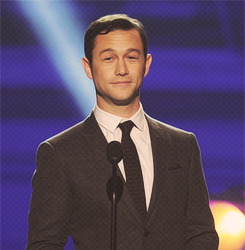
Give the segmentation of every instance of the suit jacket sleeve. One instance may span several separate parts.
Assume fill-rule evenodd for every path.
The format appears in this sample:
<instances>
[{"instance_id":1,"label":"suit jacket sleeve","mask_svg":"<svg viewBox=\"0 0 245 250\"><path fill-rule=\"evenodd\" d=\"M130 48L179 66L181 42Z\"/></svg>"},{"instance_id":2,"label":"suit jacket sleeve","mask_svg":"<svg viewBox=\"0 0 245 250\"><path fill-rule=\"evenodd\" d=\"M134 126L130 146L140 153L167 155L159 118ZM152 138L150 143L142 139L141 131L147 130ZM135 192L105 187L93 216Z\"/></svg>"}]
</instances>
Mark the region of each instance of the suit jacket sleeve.
<instances>
[{"instance_id":1,"label":"suit jacket sleeve","mask_svg":"<svg viewBox=\"0 0 245 250\"><path fill-rule=\"evenodd\" d=\"M68 226L71 202L71 194L67 180L61 164L56 154L54 149L50 143L46 142L41 144L37 153L37 167L32 180L33 191L31 201L30 210L28 218L29 225L27 250L36 249L34 250L42 249L63 249L68 239Z\"/></svg>"},{"instance_id":2,"label":"suit jacket sleeve","mask_svg":"<svg viewBox=\"0 0 245 250\"><path fill-rule=\"evenodd\" d=\"M191 250L195 249L204 250L218 250L218 236L215 230L213 217L209 207L209 198L205 180L203 172L202 167L200 152L195 136L192 133L191 138L192 144L191 163L190 161L189 177L189 189L187 205L186 210L186 221L185 250Z\"/></svg>"}]
</instances>

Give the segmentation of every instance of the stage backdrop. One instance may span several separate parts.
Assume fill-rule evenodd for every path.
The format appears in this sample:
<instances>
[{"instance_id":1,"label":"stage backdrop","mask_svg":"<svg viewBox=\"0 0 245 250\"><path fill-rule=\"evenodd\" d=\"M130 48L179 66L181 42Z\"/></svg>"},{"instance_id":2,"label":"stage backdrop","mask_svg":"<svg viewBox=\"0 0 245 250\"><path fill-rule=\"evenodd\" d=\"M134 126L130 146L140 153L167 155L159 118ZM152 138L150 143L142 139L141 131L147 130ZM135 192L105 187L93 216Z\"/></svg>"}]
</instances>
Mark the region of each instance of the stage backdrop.
<instances>
[{"instance_id":1,"label":"stage backdrop","mask_svg":"<svg viewBox=\"0 0 245 250\"><path fill-rule=\"evenodd\" d=\"M164 122L195 133L201 148L204 170L211 200L227 200L242 208L239 204L243 204L244 164L244 105L244 83L243 47L244 5L243 1L95 1L1 1L1 8L1 170L1 250L25 249L28 226L27 218L32 190L31 181L35 166L35 154L39 143L82 120L89 114L95 103L95 96L92 81L88 80L80 63L83 56L83 35L89 23L103 15L115 13L125 13L142 21L149 36L149 51L152 55L153 61L149 75L145 79L141 94L144 110L151 116ZM65 249L72 249L71 241Z\"/></svg>"}]
</instances>

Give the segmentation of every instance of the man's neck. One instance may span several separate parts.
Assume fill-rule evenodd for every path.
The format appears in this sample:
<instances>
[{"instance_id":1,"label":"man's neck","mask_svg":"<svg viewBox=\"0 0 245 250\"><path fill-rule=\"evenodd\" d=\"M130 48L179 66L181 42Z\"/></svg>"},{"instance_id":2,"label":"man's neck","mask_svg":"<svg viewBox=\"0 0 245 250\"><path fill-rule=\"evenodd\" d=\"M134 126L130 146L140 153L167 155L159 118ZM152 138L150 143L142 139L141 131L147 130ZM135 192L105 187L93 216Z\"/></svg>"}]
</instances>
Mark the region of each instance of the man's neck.
<instances>
[{"instance_id":1,"label":"man's neck","mask_svg":"<svg viewBox=\"0 0 245 250\"><path fill-rule=\"evenodd\" d=\"M109 105L106 103L102 103L98 101L97 102L98 107L104 111L105 111L114 115L126 118L130 118L132 116L139 110L140 106L139 100L138 102L132 103L128 105Z\"/></svg>"}]
</instances>

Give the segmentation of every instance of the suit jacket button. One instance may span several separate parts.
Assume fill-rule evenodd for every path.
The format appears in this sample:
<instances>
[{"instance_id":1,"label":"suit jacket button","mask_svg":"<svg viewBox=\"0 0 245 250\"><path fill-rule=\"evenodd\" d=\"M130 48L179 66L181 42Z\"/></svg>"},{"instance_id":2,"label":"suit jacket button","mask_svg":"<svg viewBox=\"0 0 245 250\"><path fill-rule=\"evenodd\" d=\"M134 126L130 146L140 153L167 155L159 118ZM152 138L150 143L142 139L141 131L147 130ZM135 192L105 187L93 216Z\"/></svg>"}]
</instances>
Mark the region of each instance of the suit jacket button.
<instances>
[{"instance_id":1,"label":"suit jacket button","mask_svg":"<svg viewBox=\"0 0 245 250\"><path fill-rule=\"evenodd\" d=\"M144 232L144 237L146 237L151 233L149 231L145 229Z\"/></svg>"}]
</instances>

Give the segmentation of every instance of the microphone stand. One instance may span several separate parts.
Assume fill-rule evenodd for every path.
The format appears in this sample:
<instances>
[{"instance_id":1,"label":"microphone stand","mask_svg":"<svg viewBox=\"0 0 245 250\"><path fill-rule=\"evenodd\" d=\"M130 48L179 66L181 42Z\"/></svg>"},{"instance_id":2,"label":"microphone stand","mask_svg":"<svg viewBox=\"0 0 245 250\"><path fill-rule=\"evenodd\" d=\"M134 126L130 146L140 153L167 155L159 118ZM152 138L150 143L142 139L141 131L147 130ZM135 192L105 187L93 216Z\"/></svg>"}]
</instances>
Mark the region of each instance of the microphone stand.
<instances>
[{"instance_id":1,"label":"microphone stand","mask_svg":"<svg viewBox=\"0 0 245 250\"><path fill-rule=\"evenodd\" d=\"M123 190L123 182L122 180L116 173L118 167L117 163L121 160L121 156L116 159L116 157L112 159L113 158L109 159L112 164L112 175L108 181L106 186L107 192L109 199L111 202L111 235L110 250L116 250L117 240L117 204L120 200L122 196Z\"/></svg>"},{"instance_id":2,"label":"microphone stand","mask_svg":"<svg viewBox=\"0 0 245 250\"><path fill-rule=\"evenodd\" d=\"M112 175L111 177L107 183L107 191L109 198L111 202L111 236L110 249L112 250L116 250L117 234L117 204L121 198L123 190L123 183L120 177L116 175L116 172L117 164L113 165Z\"/></svg>"}]
</instances>

